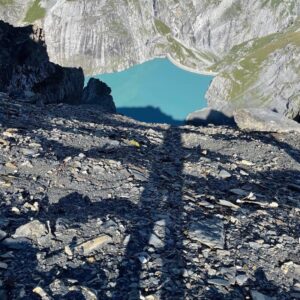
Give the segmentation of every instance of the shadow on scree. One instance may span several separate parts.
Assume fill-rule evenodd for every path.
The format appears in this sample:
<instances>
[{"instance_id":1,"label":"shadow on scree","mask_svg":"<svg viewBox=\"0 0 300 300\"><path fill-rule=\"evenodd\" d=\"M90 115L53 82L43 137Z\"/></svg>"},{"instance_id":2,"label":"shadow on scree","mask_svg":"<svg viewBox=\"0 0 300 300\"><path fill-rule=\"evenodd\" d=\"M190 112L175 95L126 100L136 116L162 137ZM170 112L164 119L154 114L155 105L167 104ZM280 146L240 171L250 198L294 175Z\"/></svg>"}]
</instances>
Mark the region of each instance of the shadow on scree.
<instances>
[{"instance_id":1,"label":"shadow on scree","mask_svg":"<svg viewBox=\"0 0 300 300\"><path fill-rule=\"evenodd\" d=\"M174 119L170 116L164 113L158 108L152 107L153 106L148 106L146 107L131 107L127 108L123 107L117 109L118 113L119 113L137 120L140 121L148 123L164 123L177 126L185 124L183 120L178 120Z\"/></svg>"},{"instance_id":2,"label":"shadow on scree","mask_svg":"<svg viewBox=\"0 0 300 300\"><path fill-rule=\"evenodd\" d=\"M122 107L117 109L118 113L132 118L139 121L149 123L160 123L169 124L175 126L187 125L202 126L208 126L209 124L213 124L217 126L224 126L236 127L236 124L234 120L233 116L226 115L225 113L209 108L202 109L194 112L188 115L187 120L181 120L173 119L173 117L164 113L158 108L151 106L145 107Z\"/></svg>"}]
</instances>

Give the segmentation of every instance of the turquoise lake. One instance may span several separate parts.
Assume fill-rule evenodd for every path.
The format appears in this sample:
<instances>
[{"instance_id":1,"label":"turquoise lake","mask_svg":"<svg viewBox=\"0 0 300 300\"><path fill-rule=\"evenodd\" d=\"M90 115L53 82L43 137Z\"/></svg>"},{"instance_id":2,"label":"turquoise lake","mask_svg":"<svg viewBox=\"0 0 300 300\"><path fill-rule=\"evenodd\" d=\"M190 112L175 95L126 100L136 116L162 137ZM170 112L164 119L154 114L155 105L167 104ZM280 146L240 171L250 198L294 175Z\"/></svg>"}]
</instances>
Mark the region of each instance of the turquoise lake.
<instances>
[{"instance_id":1,"label":"turquoise lake","mask_svg":"<svg viewBox=\"0 0 300 300\"><path fill-rule=\"evenodd\" d=\"M201 75L183 70L174 65L167 59L155 59L130 68L124 71L110 74L102 74L94 77L98 78L106 83L111 87L113 96L118 112L144 122L151 122L175 124L181 123L189 113L207 106L207 104L204 96L212 80L212 76Z\"/></svg>"}]
</instances>

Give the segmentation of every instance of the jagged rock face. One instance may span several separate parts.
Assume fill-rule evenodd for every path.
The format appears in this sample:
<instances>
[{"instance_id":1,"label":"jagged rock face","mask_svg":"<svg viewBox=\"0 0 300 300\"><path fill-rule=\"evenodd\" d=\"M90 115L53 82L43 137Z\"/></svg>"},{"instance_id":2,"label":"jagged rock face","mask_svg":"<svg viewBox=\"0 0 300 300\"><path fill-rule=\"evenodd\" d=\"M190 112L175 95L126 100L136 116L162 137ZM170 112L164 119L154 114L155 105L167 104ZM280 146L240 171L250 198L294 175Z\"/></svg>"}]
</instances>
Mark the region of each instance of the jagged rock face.
<instances>
[{"instance_id":1,"label":"jagged rock face","mask_svg":"<svg viewBox=\"0 0 300 300\"><path fill-rule=\"evenodd\" d=\"M17 97L26 97L33 101L41 101L45 103L56 103L63 102L75 104L80 103L83 86L84 78L82 69L69 68L65 68L50 62L44 43L40 38L42 35L39 30L35 30L31 25L23 28L16 28L6 23L0 21L0 91L8 93Z\"/></svg>"},{"instance_id":2,"label":"jagged rock face","mask_svg":"<svg viewBox=\"0 0 300 300\"><path fill-rule=\"evenodd\" d=\"M215 109L222 110L226 107L233 108L251 108L264 107L278 112L292 119L299 119L300 113L300 99L299 95L300 87L300 23L299 21L294 25L283 32L245 43L236 47L223 60L220 64L216 64L213 69L220 72L213 81L206 95L209 105Z\"/></svg>"},{"instance_id":3,"label":"jagged rock face","mask_svg":"<svg viewBox=\"0 0 300 300\"><path fill-rule=\"evenodd\" d=\"M28 10L29 6L32 2L32 0L23 0L13 1L5 0L0 2L0 19L15 25L21 25L22 21L24 20L26 15L26 11Z\"/></svg>"},{"instance_id":4,"label":"jagged rock face","mask_svg":"<svg viewBox=\"0 0 300 300\"><path fill-rule=\"evenodd\" d=\"M139 62L145 61L152 57L155 52L155 47L154 42L156 35L153 24L151 1L146 1L142 6L137 1L131 2L111 0L107 1L100 0L90 1L57 1L56 5L50 8L44 22L44 27L46 34L46 41L51 59L63 65L72 66L82 66L86 73L96 73L107 72L123 69Z\"/></svg>"},{"instance_id":5,"label":"jagged rock face","mask_svg":"<svg viewBox=\"0 0 300 300\"><path fill-rule=\"evenodd\" d=\"M298 12L295 6L296 1L288 1L291 3L271 3L271 1L249 0L200 0L196 1L190 0L179 1L163 0L157 2L156 16L167 24L171 28L173 35L185 44L196 49L205 49L220 57L234 46L251 39L267 35L284 29L294 20Z\"/></svg>"},{"instance_id":6,"label":"jagged rock face","mask_svg":"<svg viewBox=\"0 0 300 300\"><path fill-rule=\"evenodd\" d=\"M90 0L82 1L57 1L55 5L49 8L44 24L49 52L51 58L61 64L82 66L87 72L98 73L124 69L130 65L150 59L156 56L165 56L169 54L178 61L196 69L201 69L222 57L234 46L249 40L280 31L287 27L296 19L300 5L297 1L290 1L290 4L284 3L273 4L266 1L257 0L237 1L230 0L202 1L185 0L181 1L166 0L156 1L146 0L140 1Z\"/></svg>"},{"instance_id":7,"label":"jagged rock face","mask_svg":"<svg viewBox=\"0 0 300 300\"><path fill-rule=\"evenodd\" d=\"M88 104L100 106L105 112L112 113L116 113L116 108L114 103L113 98L111 95L111 88L107 86L104 82L100 81L99 79L91 78L86 86L83 91L82 102L84 104Z\"/></svg>"},{"instance_id":8,"label":"jagged rock face","mask_svg":"<svg viewBox=\"0 0 300 300\"><path fill-rule=\"evenodd\" d=\"M296 20L300 12L300 3L296 0L284 1L242 0L182 0L178 1L170 0L141 0L137 1L95 0L68 1L64 0L45 0L40 2L47 13L43 21L50 58L57 63L68 66L81 66L87 73L95 73L108 72L123 69L131 65L159 56L171 55L177 61L199 70L222 58L232 47L246 41L283 30ZM14 0L13 4L5 5L0 11L0 17L11 22L18 22L23 19L33 1Z\"/></svg>"}]
</instances>

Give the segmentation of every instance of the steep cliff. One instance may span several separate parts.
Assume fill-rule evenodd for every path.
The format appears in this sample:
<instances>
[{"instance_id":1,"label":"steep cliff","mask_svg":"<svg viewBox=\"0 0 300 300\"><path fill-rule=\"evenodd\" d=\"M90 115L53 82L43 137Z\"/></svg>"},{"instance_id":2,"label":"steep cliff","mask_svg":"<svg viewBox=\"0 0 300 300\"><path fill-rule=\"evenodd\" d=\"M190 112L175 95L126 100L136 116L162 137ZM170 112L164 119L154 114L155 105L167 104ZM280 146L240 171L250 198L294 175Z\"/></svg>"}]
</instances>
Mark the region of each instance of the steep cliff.
<instances>
[{"instance_id":1,"label":"steep cliff","mask_svg":"<svg viewBox=\"0 0 300 300\"><path fill-rule=\"evenodd\" d=\"M299 95L300 87L300 24L299 20L292 26L282 32L270 35L244 43L233 48L227 56L221 61L210 68L210 69L220 73L214 79L206 96L211 107L218 109L228 106L239 107L265 107L285 115L293 119L299 119L300 105L300 99Z\"/></svg>"},{"instance_id":2,"label":"steep cliff","mask_svg":"<svg viewBox=\"0 0 300 300\"><path fill-rule=\"evenodd\" d=\"M82 69L62 67L49 61L49 59L46 48L44 44L42 31L30 25L25 27L14 27L0 20L0 91L8 93L17 97L23 97L32 102L55 103L64 102L72 104L77 104L81 102L81 98L84 81L84 75Z\"/></svg>"}]
</instances>

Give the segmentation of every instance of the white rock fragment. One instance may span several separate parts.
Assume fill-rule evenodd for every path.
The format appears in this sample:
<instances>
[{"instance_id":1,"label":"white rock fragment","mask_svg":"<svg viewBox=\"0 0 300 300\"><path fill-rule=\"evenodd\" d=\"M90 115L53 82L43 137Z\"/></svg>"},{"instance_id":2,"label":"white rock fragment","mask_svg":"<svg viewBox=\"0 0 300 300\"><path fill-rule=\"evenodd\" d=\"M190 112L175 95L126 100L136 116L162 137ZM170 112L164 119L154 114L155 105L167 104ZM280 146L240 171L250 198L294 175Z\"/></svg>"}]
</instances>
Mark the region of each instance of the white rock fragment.
<instances>
[{"instance_id":1,"label":"white rock fragment","mask_svg":"<svg viewBox=\"0 0 300 300\"><path fill-rule=\"evenodd\" d=\"M51 300L51 299L47 293L40 287L37 287L33 289L33 292L41 297L42 300Z\"/></svg>"},{"instance_id":2,"label":"white rock fragment","mask_svg":"<svg viewBox=\"0 0 300 300\"><path fill-rule=\"evenodd\" d=\"M79 245L74 248L75 252L77 252L85 256L86 256L93 252L98 250L103 246L111 242L112 242L112 238L110 236L106 235L102 235L98 237L83 243Z\"/></svg>"},{"instance_id":3,"label":"white rock fragment","mask_svg":"<svg viewBox=\"0 0 300 300\"><path fill-rule=\"evenodd\" d=\"M24 237L29 239L36 240L43 236L45 236L48 232L46 227L44 224L37 220L34 220L30 222L17 228L15 233L13 236L13 238L17 238Z\"/></svg>"}]
</instances>

